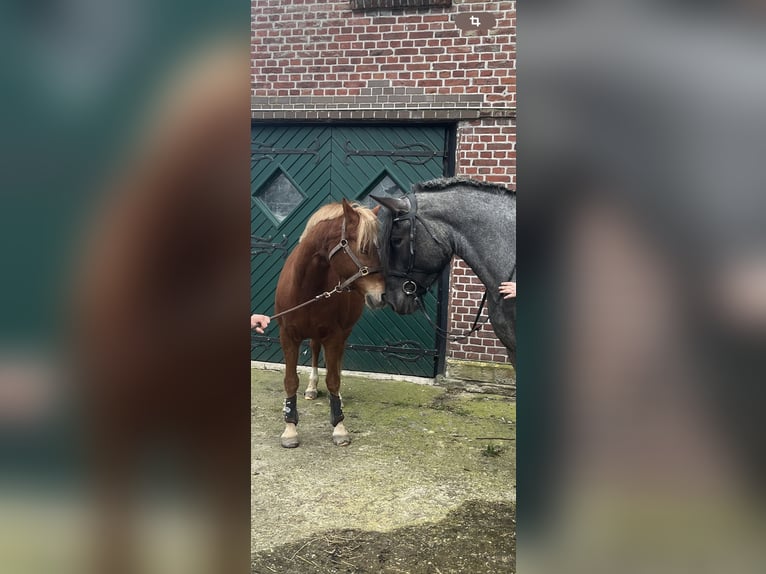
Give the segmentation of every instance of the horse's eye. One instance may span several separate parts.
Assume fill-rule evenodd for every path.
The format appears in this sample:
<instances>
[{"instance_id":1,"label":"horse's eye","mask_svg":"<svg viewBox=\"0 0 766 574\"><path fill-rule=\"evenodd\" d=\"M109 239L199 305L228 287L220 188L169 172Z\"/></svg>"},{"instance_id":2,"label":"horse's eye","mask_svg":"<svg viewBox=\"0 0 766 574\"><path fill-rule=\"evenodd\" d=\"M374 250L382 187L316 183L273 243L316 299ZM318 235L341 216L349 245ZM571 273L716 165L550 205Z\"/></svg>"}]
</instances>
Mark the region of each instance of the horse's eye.
<instances>
[{"instance_id":1,"label":"horse's eye","mask_svg":"<svg viewBox=\"0 0 766 574\"><path fill-rule=\"evenodd\" d=\"M401 238L394 237L391 241L392 246L397 247L401 246L402 242L403 244L403 239Z\"/></svg>"},{"instance_id":2,"label":"horse's eye","mask_svg":"<svg viewBox=\"0 0 766 574\"><path fill-rule=\"evenodd\" d=\"M368 250L366 249L361 249L360 253L363 255L367 255L368 254Z\"/></svg>"}]
</instances>

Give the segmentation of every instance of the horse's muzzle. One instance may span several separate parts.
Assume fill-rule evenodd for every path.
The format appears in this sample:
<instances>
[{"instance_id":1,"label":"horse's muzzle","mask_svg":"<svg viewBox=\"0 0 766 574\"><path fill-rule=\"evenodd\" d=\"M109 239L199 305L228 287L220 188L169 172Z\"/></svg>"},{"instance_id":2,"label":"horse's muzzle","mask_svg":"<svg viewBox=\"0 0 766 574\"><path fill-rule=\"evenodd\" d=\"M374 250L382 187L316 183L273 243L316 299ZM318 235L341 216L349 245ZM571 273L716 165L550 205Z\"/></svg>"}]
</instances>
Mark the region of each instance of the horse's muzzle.
<instances>
[{"instance_id":1,"label":"horse's muzzle","mask_svg":"<svg viewBox=\"0 0 766 574\"><path fill-rule=\"evenodd\" d=\"M385 306L386 302L384 293L367 293L365 297L365 302L368 307L372 309L379 309Z\"/></svg>"},{"instance_id":2,"label":"horse's muzzle","mask_svg":"<svg viewBox=\"0 0 766 574\"><path fill-rule=\"evenodd\" d=\"M406 295L400 290L388 292L385 298L385 303L391 306L391 307L397 314L406 315L414 313L417 309L417 297Z\"/></svg>"}]
</instances>

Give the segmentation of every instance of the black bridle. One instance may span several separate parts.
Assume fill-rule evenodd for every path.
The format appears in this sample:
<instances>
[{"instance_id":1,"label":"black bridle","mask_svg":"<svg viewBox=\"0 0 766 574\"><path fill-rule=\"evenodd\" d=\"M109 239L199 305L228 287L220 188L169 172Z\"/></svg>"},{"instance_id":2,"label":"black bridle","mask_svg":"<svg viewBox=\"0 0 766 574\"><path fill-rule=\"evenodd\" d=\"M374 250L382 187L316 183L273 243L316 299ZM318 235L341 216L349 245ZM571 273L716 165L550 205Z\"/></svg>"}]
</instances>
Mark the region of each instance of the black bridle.
<instances>
[{"instance_id":1,"label":"black bridle","mask_svg":"<svg viewBox=\"0 0 766 574\"><path fill-rule=\"evenodd\" d=\"M409 258L406 273L392 270L387 271L389 275L405 279L401 289L407 296L415 297L416 303L439 336L447 338L454 342L462 340L467 338L481 327L486 321L479 322L488 294L486 288L483 295L473 323L470 329L458 335L451 334L448 330L437 325L431 318L421 300L420 296L429 290L414 278L413 273L424 273L415 269L415 256L416 222L420 222L424 229L437 244L444 247L444 243L435 236L422 218L418 215L416 194L405 195L410 205L409 211L396 216L392 220L392 230L394 224L404 221L409 221L410 225L409 232ZM516 265L514 264L510 279L515 275Z\"/></svg>"},{"instance_id":2,"label":"black bridle","mask_svg":"<svg viewBox=\"0 0 766 574\"><path fill-rule=\"evenodd\" d=\"M416 297L426 292L428 288L419 283L414 277L412 273L424 273L415 269L415 244L417 227L416 222L420 222L423 227L433 240L439 245L444 247L444 243L435 236L422 218L417 214L417 203L416 194L405 195L411 208L406 212L393 218L392 223L392 230L394 224L405 221L409 221L409 258L406 272L402 272L390 270L388 274L405 279L402 285L402 290L406 295Z\"/></svg>"},{"instance_id":3,"label":"black bridle","mask_svg":"<svg viewBox=\"0 0 766 574\"><path fill-rule=\"evenodd\" d=\"M346 236L346 221L344 216L341 228L341 238L338 244L332 248L328 254L327 258L328 264L336 254L342 250L347 254L357 267L357 272L344 281L338 283L333 290L324 292L319 294L305 302L276 314L269 318L272 320L310 304L323 299L327 299L337 293L350 291L350 285L360 278L372 274L382 272L382 267L375 267L371 268L362 264L362 263L350 248Z\"/></svg>"}]
</instances>

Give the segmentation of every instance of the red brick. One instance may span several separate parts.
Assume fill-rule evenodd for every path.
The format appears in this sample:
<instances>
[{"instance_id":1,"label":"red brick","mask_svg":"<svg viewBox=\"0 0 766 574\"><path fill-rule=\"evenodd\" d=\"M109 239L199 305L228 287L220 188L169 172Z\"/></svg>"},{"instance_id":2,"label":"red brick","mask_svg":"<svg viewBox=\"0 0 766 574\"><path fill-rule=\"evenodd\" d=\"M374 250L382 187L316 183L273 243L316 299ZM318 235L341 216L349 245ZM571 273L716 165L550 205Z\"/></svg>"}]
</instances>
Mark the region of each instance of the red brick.
<instances>
[{"instance_id":1,"label":"red brick","mask_svg":"<svg viewBox=\"0 0 766 574\"><path fill-rule=\"evenodd\" d=\"M456 4L451 11L396 12L382 15L351 12L347 3L324 0L256 0L251 2L251 94L255 96L334 96L362 94L369 81L387 79L394 87L416 87L424 93L454 98L457 106L461 95L481 95L484 101L475 107L504 108L516 105L515 1L488 3L480 1ZM516 156L514 120L488 118L459 124L456 153L458 174L514 185ZM455 260L451 277L449 325L462 331L469 328L484 289L463 261ZM491 325L485 325L479 335L461 343L449 343L450 357L507 361L504 349L491 335ZM497 28L488 36L479 34L468 36L456 29L452 20L455 12L492 11L497 20ZM382 106L401 108L401 102L381 102ZM489 43L503 48L497 52L485 51Z\"/></svg>"}]
</instances>

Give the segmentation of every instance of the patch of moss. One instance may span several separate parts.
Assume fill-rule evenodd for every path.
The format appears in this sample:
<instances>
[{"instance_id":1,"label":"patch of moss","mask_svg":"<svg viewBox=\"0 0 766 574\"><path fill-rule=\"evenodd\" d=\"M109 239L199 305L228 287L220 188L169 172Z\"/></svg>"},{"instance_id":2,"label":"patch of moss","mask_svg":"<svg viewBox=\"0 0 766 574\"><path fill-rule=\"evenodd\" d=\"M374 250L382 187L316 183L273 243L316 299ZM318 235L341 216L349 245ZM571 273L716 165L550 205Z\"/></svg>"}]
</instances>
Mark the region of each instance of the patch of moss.
<instances>
[{"instance_id":1,"label":"patch of moss","mask_svg":"<svg viewBox=\"0 0 766 574\"><path fill-rule=\"evenodd\" d=\"M511 402L488 395L452 394L442 388L397 381L381 381L345 376L340 390L344 401L345 425L353 439L347 448L332 445L327 395L320 380L320 390L325 391L315 402L301 398L306 379L304 375L298 401L300 448L281 449L278 438L283 430L281 372L253 371L252 383L253 549L264 549L282 541L324 529L343 527L386 532L396 528L438 520L466 499L509 502L515 500L515 442L503 443L503 457L481 456L488 442L485 437L514 437L515 428L506 421L516 412ZM284 522L284 503L290 501L290 524Z\"/></svg>"},{"instance_id":2,"label":"patch of moss","mask_svg":"<svg viewBox=\"0 0 766 574\"><path fill-rule=\"evenodd\" d=\"M516 402L504 396L490 395L478 395L465 393L456 397L456 402L462 410L467 411L470 415L481 418L503 419L515 422L516 418Z\"/></svg>"},{"instance_id":3,"label":"patch of moss","mask_svg":"<svg viewBox=\"0 0 766 574\"><path fill-rule=\"evenodd\" d=\"M487 444L481 454L487 457L495 457L500 456L504 450L504 448L500 446L491 443Z\"/></svg>"}]
</instances>

